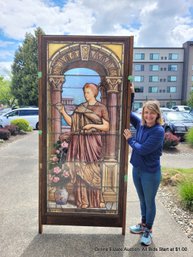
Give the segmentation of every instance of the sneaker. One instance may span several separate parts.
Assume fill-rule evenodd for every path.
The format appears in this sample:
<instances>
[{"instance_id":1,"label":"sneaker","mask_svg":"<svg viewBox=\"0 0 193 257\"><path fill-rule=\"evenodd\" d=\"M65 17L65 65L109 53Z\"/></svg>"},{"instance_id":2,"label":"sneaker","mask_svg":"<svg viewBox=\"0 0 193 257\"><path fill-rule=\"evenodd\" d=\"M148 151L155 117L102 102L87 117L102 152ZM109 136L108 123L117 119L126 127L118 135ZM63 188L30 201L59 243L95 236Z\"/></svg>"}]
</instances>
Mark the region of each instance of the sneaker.
<instances>
[{"instance_id":1,"label":"sneaker","mask_svg":"<svg viewBox=\"0 0 193 257\"><path fill-rule=\"evenodd\" d=\"M145 226L142 224L138 224L136 225L128 227L130 228L130 232L135 234L139 234L144 232L145 230Z\"/></svg>"},{"instance_id":2,"label":"sneaker","mask_svg":"<svg viewBox=\"0 0 193 257\"><path fill-rule=\"evenodd\" d=\"M147 228L145 228L145 230L141 238L140 243L144 245L149 246L152 242L152 232Z\"/></svg>"}]
</instances>

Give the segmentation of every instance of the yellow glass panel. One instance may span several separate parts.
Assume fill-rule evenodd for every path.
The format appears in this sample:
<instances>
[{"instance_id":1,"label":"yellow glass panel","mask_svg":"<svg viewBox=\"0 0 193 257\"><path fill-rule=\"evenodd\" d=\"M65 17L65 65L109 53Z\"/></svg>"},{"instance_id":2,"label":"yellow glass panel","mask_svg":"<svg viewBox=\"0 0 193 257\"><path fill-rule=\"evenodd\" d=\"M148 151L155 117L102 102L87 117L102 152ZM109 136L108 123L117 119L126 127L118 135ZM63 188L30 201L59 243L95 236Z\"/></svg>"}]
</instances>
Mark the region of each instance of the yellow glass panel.
<instances>
[{"instance_id":1,"label":"yellow glass panel","mask_svg":"<svg viewBox=\"0 0 193 257\"><path fill-rule=\"evenodd\" d=\"M106 45L103 45L113 51L118 57L121 61L123 57L122 58L123 50L123 45L121 44L110 44Z\"/></svg>"},{"instance_id":2,"label":"yellow glass panel","mask_svg":"<svg viewBox=\"0 0 193 257\"><path fill-rule=\"evenodd\" d=\"M61 48L65 47L67 44L55 44L51 43L53 44L49 44L48 49L48 54L49 58Z\"/></svg>"}]
</instances>

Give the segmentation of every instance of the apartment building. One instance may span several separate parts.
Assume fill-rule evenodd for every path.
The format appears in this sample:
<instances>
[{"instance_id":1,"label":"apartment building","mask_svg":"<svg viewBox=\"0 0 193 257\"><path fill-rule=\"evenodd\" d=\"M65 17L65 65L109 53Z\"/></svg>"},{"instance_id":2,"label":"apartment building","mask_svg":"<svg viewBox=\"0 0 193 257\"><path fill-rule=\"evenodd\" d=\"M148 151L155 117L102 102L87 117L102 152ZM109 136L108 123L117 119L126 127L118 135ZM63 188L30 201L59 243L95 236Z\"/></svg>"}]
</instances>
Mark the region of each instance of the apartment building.
<instances>
[{"instance_id":1,"label":"apartment building","mask_svg":"<svg viewBox=\"0 0 193 257\"><path fill-rule=\"evenodd\" d=\"M136 93L134 107L136 109L142 106L143 102L149 99L156 99L160 101L161 106L170 107L177 104L184 104L187 100L190 93L193 89L193 41L188 41L180 48L163 47L159 48L150 47L146 48L138 47L134 48L133 65L133 73L135 89Z\"/></svg>"}]
</instances>

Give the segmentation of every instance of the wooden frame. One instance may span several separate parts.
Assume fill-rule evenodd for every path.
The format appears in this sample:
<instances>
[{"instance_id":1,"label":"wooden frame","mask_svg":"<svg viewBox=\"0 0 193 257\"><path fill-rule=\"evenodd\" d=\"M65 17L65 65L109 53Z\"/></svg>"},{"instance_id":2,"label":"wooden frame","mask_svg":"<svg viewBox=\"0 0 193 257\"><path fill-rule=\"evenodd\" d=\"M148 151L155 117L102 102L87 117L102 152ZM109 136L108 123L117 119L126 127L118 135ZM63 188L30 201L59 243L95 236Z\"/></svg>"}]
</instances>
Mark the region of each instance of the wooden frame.
<instances>
[{"instance_id":1,"label":"wooden frame","mask_svg":"<svg viewBox=\"0 0 193 257\"><path fill-rule=\"evenodd\" d=\"M123 136L123 129L129 126L130 100L130 93L128 87L128 77L132 72L133 37L84 36L54 36L44 35L39 37L39 107L40 113L39 130L39 233L42 233L43 225L74 225L89 226L122 227L122 234L125 234L127 181L128 157L128 146ZM100 158L95 161L78 161L70 156L70 152L77 143L77 138L82 136L85 143L89 132L87 144L88 152L94 155L93 147L100 138L102 143L97 149L101 150ZM99 129L89 130L83 129L73 133L73 124L80 124L80 108L87 106L91 115L100 114ZM86 97L85 88L79 83L75 86L75 79L82 81L85 77L88 84L93 84L99 92L98 100L94 95L98 107L92 107ZM61 202L64 198L61 192L57 190L58 180L60 181L67 192L67 202ZM62 111L64 104L71 123L63 123ZM82 94L87 101L80 104L76 97ZM84 204L85 199L81 199L84 190L89 204ZM64 91L73 93L73 97L69 97ZM95 176L98 180L100 186L96 186L97 182L93 180ZM68 142L66 136L69 132L71 136ZM77 69L84 73L77 75ZM88 86L90 91L94 94L92 88ZM85 149L81 148L80 152L84 153ZM88 179L92 176L92 182ZM89 141L91 136L93 141ZM66 81L70 78L71 82Z\"/></svg>"}]
</instances>

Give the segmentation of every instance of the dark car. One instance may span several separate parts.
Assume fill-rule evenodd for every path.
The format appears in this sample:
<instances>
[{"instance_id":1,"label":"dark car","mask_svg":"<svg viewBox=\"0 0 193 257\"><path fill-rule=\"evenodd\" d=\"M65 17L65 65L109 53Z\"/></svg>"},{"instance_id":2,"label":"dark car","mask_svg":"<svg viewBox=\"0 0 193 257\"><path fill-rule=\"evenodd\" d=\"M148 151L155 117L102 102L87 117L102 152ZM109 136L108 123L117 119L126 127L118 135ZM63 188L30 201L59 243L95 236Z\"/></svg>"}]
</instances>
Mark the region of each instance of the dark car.
<instances>
[{"instance_id":1,"label":"dark car","mask_svg":"<svg viewBox=\"0 0 193 257\"><path fill-rule=\"evenodd\" d=\"M136 130L135 127L131 124L130 123L130 128L129 128L131 132L132 136L134 136L134 138L136 134ZM141 114L137 112L134 112L136 116L138 116L141 120Z\"/></svg>"},{"instance_id":2,"label":"dark car","mask_svg":"<svg viewBox=\"0 0 193 257\"><path fill-rule=\"evenodd\" d=\"M189 129L189 128L193 127L193 115L192 117L189 113L183 112L169 111L171 112L163 112L162 114L164 121L164 126L165 132L170 132L179 137L181 137L181 139L184 139L185 134L186 134Z\"/></svg>"}]
</instances>

